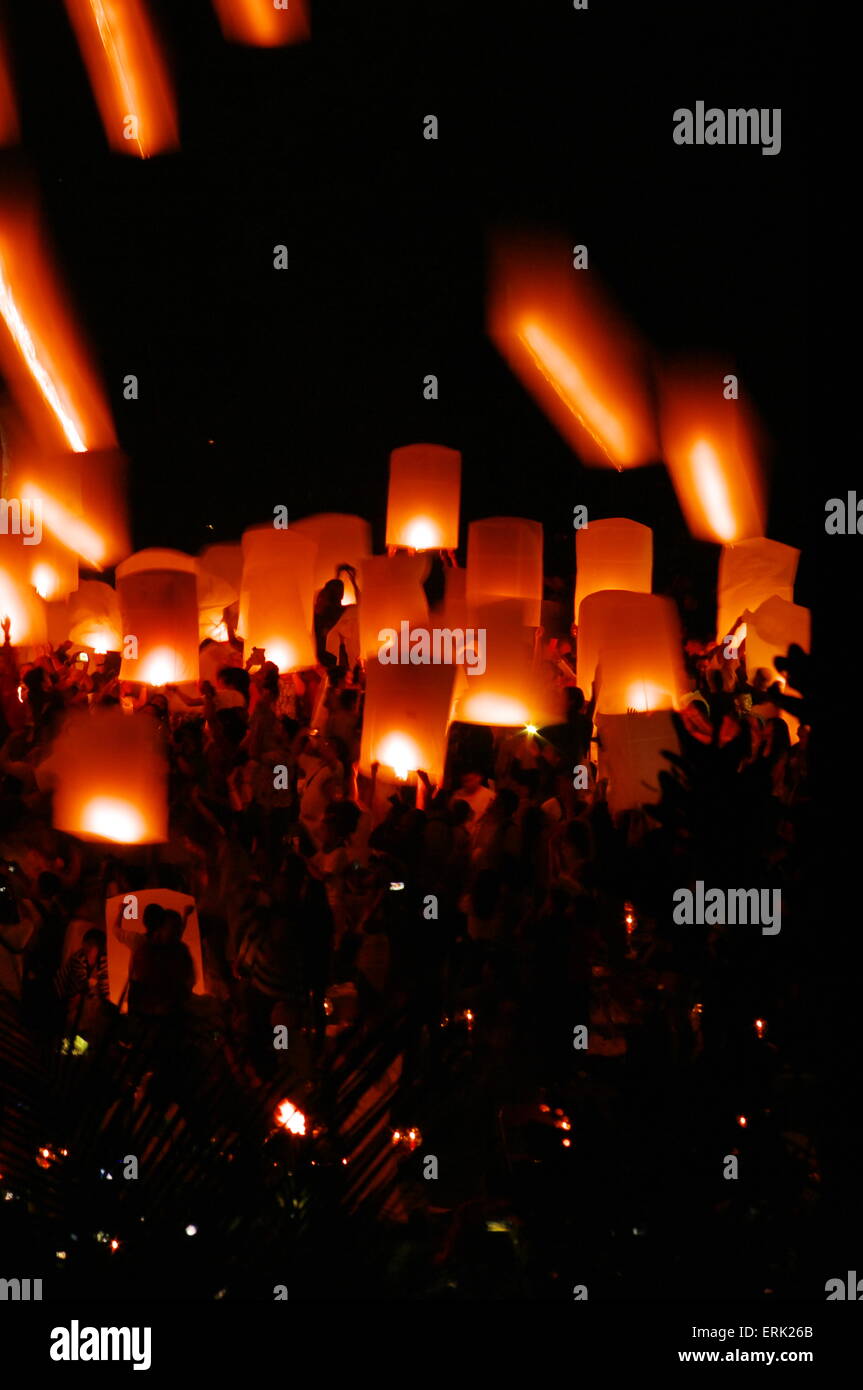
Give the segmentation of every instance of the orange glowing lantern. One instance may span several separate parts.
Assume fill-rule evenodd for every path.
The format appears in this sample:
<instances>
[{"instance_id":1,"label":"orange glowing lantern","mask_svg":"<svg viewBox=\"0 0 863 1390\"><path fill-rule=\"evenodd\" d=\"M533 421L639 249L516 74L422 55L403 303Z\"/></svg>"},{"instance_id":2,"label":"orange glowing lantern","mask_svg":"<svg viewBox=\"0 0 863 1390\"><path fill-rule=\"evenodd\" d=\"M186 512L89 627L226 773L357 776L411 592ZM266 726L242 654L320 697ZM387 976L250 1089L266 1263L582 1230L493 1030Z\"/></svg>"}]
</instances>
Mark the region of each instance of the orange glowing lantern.
<instances>
[{"instance_id":1,"label":"orange glowing lantern","mask_svg":"<svg viewBox=\"0 0 863 1390\"><path fill-rule=\"evenodd\" d=\"M446 752L447 730L456 667L449 665L384 665L374 659L368 661L360 766L368 774L372 762L379 762L384 779L404 781L419 769L425 770L435 785L442 781Z\"/></svg>"},{"instance_id":2,"label":"orange glowing lantern","mask_svg":"<svg viewBox=\"0 0 863 1390\"><path fill-rule=\"evenodd\" d=\"M430 567L428 556L399 554L394 556L378 556L365 558L360 565L360 599L359 606L360 642L363 660L376 658L383 640L379 633L388 630L400 631L400 625L404 620L416 627L428 627L429 619L427 599L422 586Z\"/></svg>"},{"instance_id":3,"label":"orange glowing lantern","mask_svg":"<svg viewBox=\"0 0 863 1390\"><path fill-rule=\"evenodd\" d=\"M9 62L5 35L0 31L0 148L18 143L20 133L18 116Z\"/></svg>"},{"instance_id":4,"label":"orange glowing lantern","mask_svg":"<svg viewBox=\"0 0 863 1390\"><path fill-rule=\"evenodd\" d=\"M197 680L199 671L198 645L197 561L189 555L174 550L148 549L136 553L116 568L116 580L123 632L122 679L158 686Z\"/></svg>"},{"instance_id":5,"label":"orange glowing lantern","mask_svg":"<svg viewBox=\"0 0 863 1390\"><path fill-rule=\"evenodd\" d=\"M129 845L163 843L168 837L167 768L158 744L154 721L147 715L128 716L113 708L94 714L71 715L64 726L50 759L50 770L54 777L53 826L81 839Z\"/></svg>"},{"instance_id":6,"label":"orange glowing lantern","mask_svg":"<svg viewBox=\"0 0 863 1390\"><path fill-rule=\"evenodd\" d=\"M710 370L666 372L662 389L661 425L664 456L686 522L694 536L727 544L762 535L765 523L765 492L756 447L756 427L743 401L723 398L723 369L718 366Z\"/></svg>"},{"instance_id":7,"label":"orange glowing lantern","mask_svg":"<svg viewBox=\"0 0 863 1390\"><path fill-rule=\"evenodd\" d=\"M467 600L470 608L498 599L518 598L522 601L522 621L526 627L539 627L543 589L543 530L539 522L513 517L495 517L473 522L469 525L466 590Z\"/></svg>"},{"instance_id":8,"label":"orange glowing lantern","mask_svg":"<svg viewBox=\"0 0 863 1390\"><path fill-rule=\"evenodd\" d=\"M37 441L49 449L66 449L80 454L91 449L114 448L115 440L110 415L73 318L64 300L50 254L44 242L33 205L27 201L4 206L0 212L0 366L30 423Z\"/></svg>"},{"instance_id":9,"label":"orange glowing lantern","mask_svg":"<svg viewBox=\"0 0 863 1390\"><path fill-rule=\"evenodd\" d=\"M155 31L142 0L64 0L86 66L109 146L117 152L144 158L178 147L176 106L166 66Z\"/></svg>"},{"instance_id":10,"label":"orange glowing lantern","mask_svg":"<svg viewBox=\"0 0 863 1390\"><path fill-rule=\"evenodd\" d=\"M56 602L66 597L78 588L78 560L74 553L46 535L34 550L29 562L28 578L38 595L47 602Z\"/></svg>"},{"instance_id":11,"label":"orange glowing lantern","mask_svg":"<svg viewBox=\"0 0 863 1390\"><path fill-rule=\"evenodd\" d=\"M291 530L308 537L317 543L314 583L315 594L329 581L336 578L339 567L350 566L356 571L362 560L372 554L370 523L359 517L345 514L319 514L291 523ZM344 607L355 600L348 576L343 578L345 583Z\"/></svg>"},{"instance_id":12,"label":"orange glowing lantern","mask_svg":"<svg viewBox=\"0 0 863 1390\"><path fill-rule=\"evenodd\" d=\"M795 644L808 653L811 648L811 615L809 609L774 596L761 603L754 613L748 611L743 614L746 627L746 668L750 681L759 669L769 670L771 681L781 678L775 666L775 658L785 657L791 645ZM799 693L788 689L787 694Z\"/></svg>"},{"instance_id":13,"label":"orange glowing lantern","mask_svg":"<svg viewBox=\"0 0 863 1390\"><path fill-rule=\"evenodd\" d=\"M591 522L575 534L576 563L575 622L579 623L579 612L582 601L590 595L607 589L650 594L652 587L653 533L649 527L625 518L610 518Z\"/></svg>"},{"instance_id":14,"label":"orange glowing lantern","mask_svg":"<svg viewBox=\"0 0 863 1390\"><path fill-rule=\"evenodd\" d=\"M535 632L523 624L523 602L518 599L504 599L470 608L471 625L466 634L474 655L460 667L456 686L453 718L461 722L496 727L546 726L562 721L562 693L552 686L543 669L534 660Z\"/></svg>"},{"instance_id":15,"label":"orange glowing lantern","mask_svg":"<svg viewBox=\"0 0 863 1390\"><path fill-rule=\"evenodd\" d=\"M21 535L0 533L0 619L10 618L10 641L16 647L29 647L43 645L47 640L47 625L45 603L33 587L31 575L36 560L34 553L40 547L26 545Z\"/></svg>"},{"instance_id":16,"label":"orange glowing lantern","mask_svg":"<svg viewBox=\"0 0 863 1390\"><path fill-rule=\"evenodd\" d=\"M308 39L311 32L307 0L213 0L222 32L227 41L258 47L273 47L291 44Z\"/></svg>"},{"instance_id":17,"label":"orange glowing lantern","mask_svg":"<svg viewBox=\"0 0 863 1390\"><path fill-rule=\"evenodd\" d=\"M598 715L597 726L599 748L598 777L608 779L607 799L610 811L615 815L638 807L657 803L661 796L659 773L671 769L665 753L679 753L679 740L668 709L648 713L606 714ZM634 929L634 920L627 914L627 930Z\"/></svg>"},{"instance_id":18,"label":"orange glowing lantern","mask_svg":"<svg viewBox=\"0 0 863 1390\"><path fill-rule=\"evenodd\" d=\"M239 579L236 586L223 576L206 569L203 557L198 558L198 589L199 635L201 640L223 641L228 637L224 619L224 610L239 600ZM237 546L237 551L241 553L241 547Z\"/></svg>"},{"instance_id":19,"label":"orange glowing lantern","mask_svg":"<svg viewBox=\"0 0 863 1390\"><path fill-rule=\"evenodd\" d=\"M386 545L418 551L433 550L455 550L458 546L461 470L461 456L459 452L439 445L415 444L394 449L391 454L386 530Z\"/></svg>"},{"instance_id":20,"label":"orange glowing lantern","mask_svg":"<svg viewBox=\"0 0 863 1390\"><path fill-rule=\"evenodd\" d=\"M33 454L26 449L20 456L15 452L6 492L38 503L45 529L67 550L74 551L88 569L101 569L120 560L130 552L125 483L126 468L124 458L117 450L93 450L83 455L68 453L61 455Z\"/></svg>"},{"instance_id":21,"label":"orange glowing lantern","mask_svg":"<svg viewBox=\"0 0 863 1390\"><path fill-rule=\"evenodd\" d=\"M656 595L602 590L587 597L581 604L577 649L577 678L579 687L589 695L594 678L598 683L597 710L607 715L623 715L630 712L642 713L675 708L685 687L682 660L682 637L678 613L674 601Z\"/></svg>"},{"instance_id":22,"label":"orange glowing lantern","mask_svg":"<svg viewBox=\"0 0 863 1390\"><path fill-rule=\"evenodd\" d=\"M281 529L266 525L246 530L242 536L243 562L238 632L245 639L247 655L254 647L264 649L267 660L275 662L282 674L316 665L315 647L312 640L313 620L314 571L317 548L315 542L291 528Z\"/></svg>"},{"instance_id":23,"label":"orange glowing lantern","mask_svg":"<svg viewBox=\"0 0 863 1390\"><path fill-rule=\"evenodd\" d=\"M494 253L487 318L489 335L516 375L585 463L622 469L656 461L659 455L648 388L648 355L638 336L595 286L593 278L574 268L572 249L558 239L533 238L519 241L503 239Z\"/></svg>"},{"instance_id":24,"label":"orange glowing lantern","mask_svg":"<svg viewBox=\"0 0 863 1390\"><path fill-rule=\"evenodd\" d=\"M766 600L775 596L789 603L793 602L795 577L800 554L798 549L761 537L724 547L720 556L717 587L718 607L717 640L721 642L732 633L733 626L746 610L753 612Z\"/></svg>"},{"instance_id":25,"label":"orange glowing lantern","mask_svg":"<svg viewBox=\"0 0 863 1390\"><path fill-rule=\"evenodd\" d=\"M80 583L78 588L68 601L68 619L67 636L74 644L90 648L97 655L122 649L122 623L117 592L109 585L101 581L86 580Z\"/></svg>"}]
</instances>

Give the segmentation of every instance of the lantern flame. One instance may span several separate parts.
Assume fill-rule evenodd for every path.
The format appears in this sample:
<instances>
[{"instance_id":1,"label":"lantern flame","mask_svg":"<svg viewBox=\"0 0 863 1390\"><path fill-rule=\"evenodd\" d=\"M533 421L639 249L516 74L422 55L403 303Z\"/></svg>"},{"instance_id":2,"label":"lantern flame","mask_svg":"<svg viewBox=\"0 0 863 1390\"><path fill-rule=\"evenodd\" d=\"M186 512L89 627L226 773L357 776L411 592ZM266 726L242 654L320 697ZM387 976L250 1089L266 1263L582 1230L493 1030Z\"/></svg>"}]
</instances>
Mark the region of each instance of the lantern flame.
<instances>
[{"instance_id":1,"label":"lantern flame","mask_svg":"<svg viewBox=\"0 0 863 1390\"><path fill-rule=\"evenodd\" d=\"M421 756L414 741L402 733L391 733L382 742L377 760L387 767L391 767L399 781L406 781L410 772L416 770L421 761Z\"/></svg>"},{"instance_id":2,"label":"lantern flame","mask_svg":"<svg viewBox=\"0 0 863 1390\"><path fill-rule=\"evenodd\" d=\"M406 533L406 544L411 549L419 551L429 550L441 547L441 535L440 528L427 518L417 517L409 523Z\"/></svg>"},{"instance_id":3,"label":"lantern flame","mask_svg":"<svg viewBox=\"0 0 863 1390\"><path fill-rule=\"evenodd\" d=\"M223 34L228 41L259 47L275 47L307 39L311 34L306 0L290 0L287 4L277 6L273 0L213 0Z\"/></svg>"},{"instance_id":4,"label":"lantern flame","mask_svg":"<svg viewBox=\"0 0 863 1390\"><path fill-rule=\"evenodd\" d=\"M290 1100L285 1099L278 1106L275 1113L276 1123L294 1135L302 1136L306 1135L306 1116Z\"/></svg>"},{"instance_id":5,"label":"lantern flame","mask_svg":"<svg viewBox=\"0 0 863 1390\"><path fill-rule=\"evenodd\" d=\"M146 826L144 818L133 804L117 798L95 797L85 806L82 813L82 831L98 838L124 844L136 844L146 838Z\"/></svg>"}]
</instances>

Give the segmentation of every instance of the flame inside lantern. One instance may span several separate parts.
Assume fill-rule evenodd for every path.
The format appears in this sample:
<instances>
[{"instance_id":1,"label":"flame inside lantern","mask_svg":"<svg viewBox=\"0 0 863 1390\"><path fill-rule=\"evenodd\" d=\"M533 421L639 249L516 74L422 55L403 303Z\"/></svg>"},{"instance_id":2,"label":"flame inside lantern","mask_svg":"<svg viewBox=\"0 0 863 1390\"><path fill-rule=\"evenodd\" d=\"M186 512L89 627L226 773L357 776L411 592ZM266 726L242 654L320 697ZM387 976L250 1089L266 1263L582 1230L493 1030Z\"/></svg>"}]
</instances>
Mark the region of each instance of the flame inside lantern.
<instances>
[{"instance_id":1,"label":"flame inside lantern","mask_svg":"<svg viewBox=\"0 0 863 1390\"><path fill-rule=\"evenodd\" d=\"M302 1136L306 1134L306 1116L290 1100L285 1099L278 1106L275 1113L276 1123L294 1135Z\"/></svg>"}]
</instances>

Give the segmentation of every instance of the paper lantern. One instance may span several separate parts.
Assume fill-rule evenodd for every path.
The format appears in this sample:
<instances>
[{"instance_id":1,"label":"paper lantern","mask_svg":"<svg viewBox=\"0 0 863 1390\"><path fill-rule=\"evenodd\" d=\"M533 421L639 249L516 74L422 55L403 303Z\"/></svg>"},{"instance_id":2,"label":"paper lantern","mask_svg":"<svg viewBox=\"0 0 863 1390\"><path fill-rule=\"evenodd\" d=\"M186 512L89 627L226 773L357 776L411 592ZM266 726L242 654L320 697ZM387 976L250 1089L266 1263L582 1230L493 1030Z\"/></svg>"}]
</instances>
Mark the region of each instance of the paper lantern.
<instances>
[{"instance_id":1,"label":"paper lantern","mask_svg":"<svg viewBox=\"0 0 863 1390\"><path fill-rule=\"evenodd\" d=\"M523 605L520 599L506 599L471 607L470 615L475 648L484 658L484 672L477 666L475 673L470 673L467 663L459 668L455 692L453 718L461 722L496 727L545 726L562 720L562 693L553 686L545 668L534 659L535 631L522 623Z\"/></svg>"},{"instance_id":2,"label":"paper lantern","mask_svg":"<svg viewBox=\"0 0 863 1390\"><path fill-rule=\"evenodd\" d=\"M84 840L130 845L164 843L168 837L167 766L159 747L154 721L147 715L128 716L113 708L92 714L71 714L56 741L50 760L54 778L53 823L56 828Z\"/></svg>"},{"instance_id":3,"label":"paper lantern","mask_svg":"<svg viewBox=\"0 0 863 1390\"><path fill-rule=\"evenodd\" d=\"M218 543L203 548L199 553L199 569L219 577L238 595L241 587L243 560L243 551L241 543Z\"/></svg>"},{"instance_id":4,"label":"paper lantern","mask_svg":"<svg viewBox=\"0 0 863 1390\"><path fill-rule=\"evenodd\" d=\"M34 559L33 553L40 547L26 545L21 535L0 534L0 618L10 617L10 639L13 645L19 647L44 645L47 640L46 614L44 601L37 595L30 578Z\"/></svg>"},{"instance_id":5,"label":"paper lantern","mask_svg":"<svg viewBox=\"0 0 863 1390\"><path fill-rule=\"evenodd\" d=\"M724 369L719 367L665 371L662 385L661 424L663 452L682 511L693 536L726 544L762 535L765 524L765 491L758 456L754 421L742 400L726 400L723 393Z\"/></svg>"},{"instance_id":6,"label":"paper lantern","mask_svg":"<svg viewBox=\"0 0 863 1390\"><path fill-rule=\"evenodd\" d=\"M314 588L316 595L328 581L336 578L338 567L348 565L357 570L361 561L371 555L372 549L370 524L362 518L346 514L318 514L292 523L290 529L315 541L318 547L314 575ZM349 579L345 577L344 607L354 601Z\"/></svg>"},{"instance_id":7,"label":"paper lantern","mask_svg":"<svg viewBox=\"0 0 863 1390\"><path fill-rule=\"evenodd\" d=\"M126 466L124 456L116 449L88 450L86 454L37 451L29 439L20 444L16 441L11 458L6 488L7 495L30 499L38 506L44 533L76 554L89 569L100 569L122 560L130 551L126 489Z\"/></svg>"},{"instance_id":8,"label":"paper lantern","mask_svg":"<svg viewBox=\"0 0 863 1390\"><path fill-rule=\"evenodd\" d=\"M418 769L424 769L438 786L442 782L446 753L447 730L456 668L450 665L384 665L375 659L367 663L360 765L367 775L373 761L380 764L382 776L404 781Z\"/></svg>"},{"instance_id":9,"label":"paper lantern","mask_svg":"<svg viewBox=\"0 0 863 1390\"><path fill-rule=\"evenodd\" d=\"M391 454L386 530L386 545L417 550L455 550L458 546L461 470L461 455L456 451L439 445L415 444L394 449Z\"/></svg>"},{"instance_id":10,"label":"paper lantern","mask_svg":"<svg viewBox=\"0 0 863 1390\"><path fill-rule=\"evenodd\" d=\"M309 38L311 32L307 0L287 0L278 4L273 0L213 0L222 32L227 41L258 47L273 47L295 43Z\"/></svg>"},{"instance_id":11,"label":"paper lantern","mask_svg":"<svg viewBox=\"0 0 863 1390\"><path fill-rule=\"evenodd\" d=\"M116 442L106 401L91 364L88 353L64 297L51 254L43 238L34 205L21 203L0 209L0 365L15 398L26 415L36 440L47 449L68 449L75 452L114 447Z\"/></svg>"},{"instance_id":12,"label":"paper lantern","mask_svg":"<svg viewBox=\"0 0 863 1390\"><path fill-rule=\"evenodd\" d=\"M109 146L116 152L144 158L178 147L176 106L167 68L147 11L141 0L66 0L66 8L86 66Z\"/></svg>"},{"instance_id":13,"label":"paper lantern","mask_svg":"<svg viewBox=\"0 0 863 1390\"><path fill-rule=\"evenodd\" d=\"M87 647L98 654L122 650L122 623L119 600L116 591L108 584L102 581L85 580L80 582L78 589L69 599L67 607L68 620L66 637L75 644Z\"/></svg>"},{"instance_id":14,"label":"paper lantern","mask_svg":"<svg viewBox=\"0 0 863 1390\"><path fill-rule=\"evenodd\" d=\"M745 652L747 673L751 681L758 669L768 669L772 679L784 678L784 674L776 671L775 657L785 658L791 645L795 644L808 653L811 649L811 614L809 609L774 596L762 602L754 612L747 611L743 614L746 627Z\"/></svg>"},{"instance_id":15,"label":"paper lantern","mask_svg":"<svg viewBox=\"0 0 863 1390\"><path fill-rule=\"evenodd\" d=\"M381 645L380 632L389 629L399 631L401 622L406 620L413 626L429 626L428 602L422 586L430 567L430 558L424 555L401 555L369 557L360 564L360 598L359 607L360 641L363 660L376 658Z\"/></svg>"},{"instance_id":16,"label":"paper lantern","mask_svg":"<svg viewBox=\"0 0 863 1390\"><path fill-rule=\"evenodd\" d=\"M674 709L685 686L682 658L682 637L678 613L674 601L656 595L602 590L585 598L581 605L577 645L577 682L588 698L598 669L601 675L596 710L611 715Z\"/></svg>"},{"instance_id":17,"label":"paper lantern","mask_svg":"<svg viewBox=\"0 0 863 1390\"><path fill-rule=\"evenodd\" d=\"M29 566L29 579L37 594L47 602L55 602L68 597L78 586L78 559L74 552L45 535L38 546L34 547Z\"/></svg>"},{"instance_id":18,"label":"paper lantern","mask_svg":"<svg viewBox=\"0 0 863 1390\"><path fill-rule=\"evenodd\" d=\"M223 617L225 609L238 601L239 595L239 587L235 588L227 579L204 568L199 556L198 583L197 587L199 632L200 640L210 639L218 641L227 639L227 631Z\"/></svg>"},{"instance_id":19,"label":"paper lantern","mask_svg":"<svg viewBox=\"0 0 863 1390\"><path fill-rule=\"evenodd\" d=\"M123 633L122 679L154 685L175 684L198 679L198 645L197 562L194 557L174 550L148 549L137 553L117 567L115 572ZM135 638L137 655L127 655L127 650L133 651L129 638Z\"/></svg>"},{"instance_id":20,"label":"paper lantern","mask_svg":"<svg viewBox=\"0 0 863 1390\"><path fill-rule=\"evenodd\" d=\"M178 913L183 923L181 939L190 952L195 969L195 981L193 992L198 995L206 994L198 916L194 897L166 889L143 889L132 894L116 895L105 900L105 927L107 943L109 994L113 1003L119 1005L123 998L123 1012L127 1010L128 994L124 995L129 975L130 949L114 935L114 928L121 908L125 911L120 923L123 932L144 932L143 916L147 907L154 903L166 910L172 910ZM130 909L129 896L134 898L136 918L127 917L125 913ZM193 907L191 914L185 916L188 905Z\"/></svg>"},{"instance_id":21,"label":"paper lantern","mask_svg":"<svg viewBox=\"0 0 863 1390\"><path fill-rule=\"evenodd\" d=\"M501 239L494 249L487 318L489 334L508 364L585 464L623 469L655 461L659 456L649 389L649 359L644 343L596 286L595 274L574 269L572 248L560 240L533 238L527 240Z\"/></svg>"},{"instance_id":22,"label":"paper lantern","mask_svg":"<svg viewBox=\"0 0 863 1390\"><path fill-rule=\"evenodd\" d=\"M576 575L574 613L578 625L581 602L591 594L605 590L651 593L652 586L653 536L651 528L626 518L610 518L590 522L575 533Z\"/></svg>"},{"instance_id":23,"label":"paper lantern","mask_svg":"<svg viewBox=\"0 0 863 1390\"><path fill-rule=\"evenodd\" d=\"M800 552L792 547L761 537L724 547L720 555L717 587L718 605L717 641L721 641L731 633L734 624L747 609L753 612L766 600L774 596L792 603L794 584Z\"/></svg>"},{"instance_id":24,"label":"paper lantern","mask_svg":"<svg viewBox=\"0 0 863 1390\"><path fill-rule=\"evenodd\" d=\"M238 632L244 638L247 655L254 646L263 649L267 659L277 664L281 673L313 667L317 661L312 637L313 616L314 570L317 548L315 542L291 528L278 529L270 525L247 529L242 536L243 564Z\"/></svg>"},{"instance_id":25,"label":"paper lantern","mask_svg":"<svg viewBox=\"0 0 863 1390\"><path fill-rule=\"evenodd\" d=\"M679 740L669 711L658 712L604 715L597 718L599 749L598 778L608 777L608 805L612 814L659 802L660 796L659 772L671 770L665 752L679 753Z\"/></svg>"},{"instance_id":26,"label":"paper lantern","mask_svg":"<svg viewBox=\"0 0 863 1390\"><path fill-rule=\"evenodd\" d=\"M466 592L468 603L471 607L498 599L516 598L522 600L522 621L526 627L539 627L543 586L543 530L539 522L513 517L495 517L471 522L468 533L467 578Z\"/></svg>"}]
</instances>

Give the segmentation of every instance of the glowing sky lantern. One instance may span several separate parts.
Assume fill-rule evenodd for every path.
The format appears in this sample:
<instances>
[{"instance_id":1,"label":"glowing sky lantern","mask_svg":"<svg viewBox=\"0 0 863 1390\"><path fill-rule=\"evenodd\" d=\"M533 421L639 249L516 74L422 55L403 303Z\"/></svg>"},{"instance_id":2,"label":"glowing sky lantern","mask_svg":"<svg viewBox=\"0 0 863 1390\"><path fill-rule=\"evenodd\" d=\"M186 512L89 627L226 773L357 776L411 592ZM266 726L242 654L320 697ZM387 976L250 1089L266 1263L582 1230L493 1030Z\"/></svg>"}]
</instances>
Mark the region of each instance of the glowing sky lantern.
<instances>
[{"instance_id":1,"label":"glowing sky lantern","mask_svg":"<svg viewBox=\"0 0 863 1390\"><path fill-rule=\"evenodd\" d=\"M44 600L53 602L65 598L78 587L78 560L76 554L52 539L50 535L43 534L42 542L34 548L29 561L29 578L38 595Z\"/></svg>"},{"instance_id":2,"label":"glowing sky lantern","mask_svg":"<svg viewBox=\"0 0 863 1390\"><path fill-rule=\"evenodd\" d=\"M441 445L416 444L397 448L391 452L386 528L386 545L414 550L455 550L458 544L461 474L461 454Z\"/></svg>"},{"instance_id":3,"label":"glowing sky lantern","mask_svg":"<svg viewBox=\"0 0 863 1390\"><path fill-rule=\"evenodd\" d=\"M176 106L165 62L151 21L142 0L64 0L86 66L109 146L115 151L143 158L178 147Z\"/></svg>"},{"instance_id":4,"label":"glowing sky lantern","mask_svg":"<svg viewBox=\"0 0 863 1390\"><path fill-rule=\"evenodd\" d=\"M128 716L114 708L94 714L71 714L57 740L50 759L50 775L54 782L52 822L56 828L83 839L129 845L161 843L168 839L167 768L157 742L155 722L149 715Z\"/></svg>"},{"instance_id":5,"label":"glowing sky lantern","mask_svg":"<svg viewBox=\"0 0 863 1390\"><path fill-rule=\"evenodd\" d=\"M38 500L44 531L78 556L83 566L92 569L102 569L123 559L130 551L125 460L119 450L96 450L81 454L56 454L16 448L12 453L6 489L8 495Z\"/></svg>"},{"instance_id":6,"label":"glowing sky lantern","mask_svg":"<svg viewBox=\"0 0 863 1390\"><path fill-rule=\"evenodd\" d=\"M555 723L562 718L562 694L551 685L545 668L534 661L534 629L523 624L523 602L518 599L503 599L469 607L470 626L474 633L474 650L485 662L474 662L476 672L469 674L468 663L459 667L454 695L453 718L461 722L499 727L543 726Z\"/></svg>"},{"instance_id":7,"label":"glowing sky lantern","mask_svg":"<svg viewBox=\"0 0 863 1390\"><path fill-rule=\"evenodd\" d=\"M379 762L383 779L404 781L419 769L425 770L437 785L442 781L446 750L446 737L456 668L451 665L385 665L372 658L366 666L367 687L365 696L360 767L368 775L372 762Z\"/></svg>"},{"instance_id":8,"label":"glowing sky lantern","mask_svg":"<svg viewBox=\"0 0 863 1390\"><path fill-rule=\"evenodd\" d=\"M756 425L742 400L725 398L723 384L728 376L720 365L666 370L663 376L661 396L661 431L664 456L685 519L693 536L726 544L762 535L765 523L765 495L756 442Z\"/></svg>"},{"instance_id":9,"label":"glowing sky lantern","mask_svg":"<svg viewBox=\"0 0 863 1390\"><path fill-rule=\"evenodd\" d=\"M259 47L274 47L295 43L309 38L311 31L309 16L308 0L212 0L224 36L228 41Z\"/></svg>"},{"instance_id":10,"label":"glowing sky lantern","mask_svg":"<svg viewBox=\"0 0 863 1390\"><path fill-rule=\"evenodd\" d=\"M399 631L401 621L407 621L413 625L427 627L429 620L428 604L422 586L430 567L430 558L423 555L370 556L361 562L359 579L360 591L359 615L362 658L376 658L381 645L379 633L387 628Z\"/></svg>"},{"instance_id":11,"label":"glowing sky lantern","mask_svg":"<svg viewBox=\"0 0 863 1390\"><path fill-rule=\"evenodd\" d=\"M89 647L97 654L122 650L122 623L118 598L114 589L102 581L85 580L80 582L77 591L68 599L68 639L77 645Z\"/></svg>"},{"instance_id":12,"label":"glowing sky lantern","mask_svg":"<svg viewBox=\"0 0 863 1390\"><path fill-rule=\"evenodd\" d=\"M746 625L746 667L750 681L759 669L769 670L772 680L784 679L784 674L776 671L775 657L784 658L793 643L806 652L811 651L811 614L809 609L774 596L762 602L754 612L747 611L743 614Z\"/></svg>"},{"instance_id":13,"label":"glowing sky lantern","mask_svg":"<svg viewBox=\"0 0 863 1390\"><path fill-rule=\"evenodd\" d=\"M8 48L4 33L0 30L0 147L17 144L20 133L18 115L9 63Z\"/></svg>"},{"instance_id":14,"label":"glowing sky lantern","mask_svg":"<svg viewBox=\"0 0 863 1390\"><path fill-rule=\"evenodd\" d=\"M658 803L661 796L659 773L672 769L665 752L679 753L679 742L670 711L599 715L597 722L599 750L598 778L608 778L607 801L613 815L642 806Z\"/></svg>"},{"instance_id":15,"label":"glowing sky lantern","mask_svg":"<svg viewBox=\"0 0 863 1390\"><path fill-rule=\"evenodd\" d=\"M528 627L539 627L543 585L543 533L541 523L517 517L495 517L471 522L468 533L466 596L470 606L501 598L516 598L522 600L522 621Z\"/></svg>"},{"instance_id":16,"label":"glowing sky lantern","mask_svg":"<svg viewBox=\"0 0 863 1390\"><path fill-rule=\"evenodd\" d=\"M224 610L239 600L239 584L235 587L224 577L207 570L199 556L198 583L198 602L199 634L201 641L206 639L221 641L226 639L227 631L223 616Z\"/></svg>"},{"instance_id":17,"label":"glowing sky lantern","mask_svg":"<svg viewBox=\"0 0 863 1390\"><path fill-rule=\"evenodd\" d=\"M574 607L576 624L582 601L591 594L604 590L622 590L650 594L652 587L653 533L649 527L625 518L610 518L593 521L575 532L576 568L575 601Z\"/></svg>"},{"instance_id":18,"label":"glowing sky lantern","mask_svg":"<svg viewBox=\"0 0 863 1390\"><path fill-rule=\"evenodd\" d=\"M595 273L574 268L572 248L559 239L533 237L519 240L511 238L499 239L492 258L487 317L488 332L502 356L585 464L623 469L657 461L659 453L648 386L648 355L638 336L596 286Z\"/></svg>"},{"instance_id":19,"label":"glowing sky lantern","mask_svg":"<svg viewBox=\"0 0 863 1390\"><path fill-rule=\"evenodd\" d=\"M316 594L329 580L336 578L336 571L339 566L348 565L356 570L363 559L372 554L371 529L369 523L360 517L346 514L317 514L291 523L291 529L314 540L318 547L315 567L314 586ZM345 606L354 599L349 577L343 576L345 587Z\"/></svg>"},{"instance_id":20,"label":"glowing sky lantern","mask_svg":"<svg viewBox=\"0 0 863 1390\"><path fill-rule=\"evenodd\" d=\"M116 581L123 631L122 679L158 686L198 680L198 645L197 561L183 552L163 549L148 549L136 553L116 568ZM138 655L126 655L135 650L128 638L135 638Z\"/></svg>"},{"instance_id":21,"label":"glowing sky lantern","mask_svg":"<svg viewBox=\"0 0 863 1390\"><path fill-rule=\"evenodd\" d=\"M794 584L800 553L798 549L758 536L722 549L719 562L717 592L717 640L721 641L732 632L733 626L747 609L753 612L766 600L774 596L791 603L794 596Z\"/></svg>"},{"instance_id":22,"label":"glowing sky lantern","mask_svg":"<svg viewBox=\"0 0 863 1390\"><path fill-rule=\"evenodd\" d=\"M313 640L313 604L316 543L292 528L278 529L270 525L247 529L242 536L243 564L238 632L244 638L246 657L254 646L265 650L267 660L275 662L282 674L316 665L316 655Z\"/></svg>"},{"instance_id":23,"label":"glowing sky lantern","mask_svg":"<svg viewBox=\"0 0 863 1390\"><path fill-rule=\"evenodd\" d=\"M45 603L37 594L31 582L31 570L34 562L33 551L40 547L25 545L21 536L0 533L0 619L10 618L10 640L15 647L32 647L44 644L47 640Z\"/></svg>"},{"instance_id":24,"label":"glowing sky lantern","mask_svg":"<svg viewBox=\"0 0 863 1390\"><path fill-rule=\"evenodd\" d=\"M589 698L593 681L599 671L598 711L609 715L674 709L685 687L682 660L682 637L679 617L673 600L655 595L615 591L602 591L586 597L581 604L577 646L577 682Z\"/></svg>"},{"instance_id":25,"label":"glowing sky lantern","mask_svg":"<svg viewBox=\"0 0 863 1390\"><path fill-rule=\"evenodd\" d=\"M48 449L64 449L79 453L92 449L112 448L116 443L109 412L79 333L64 300L50 254L42 238L32 202L21 200L0 206L0 366L38 441Z\"/></svg>"}]
</instances>

